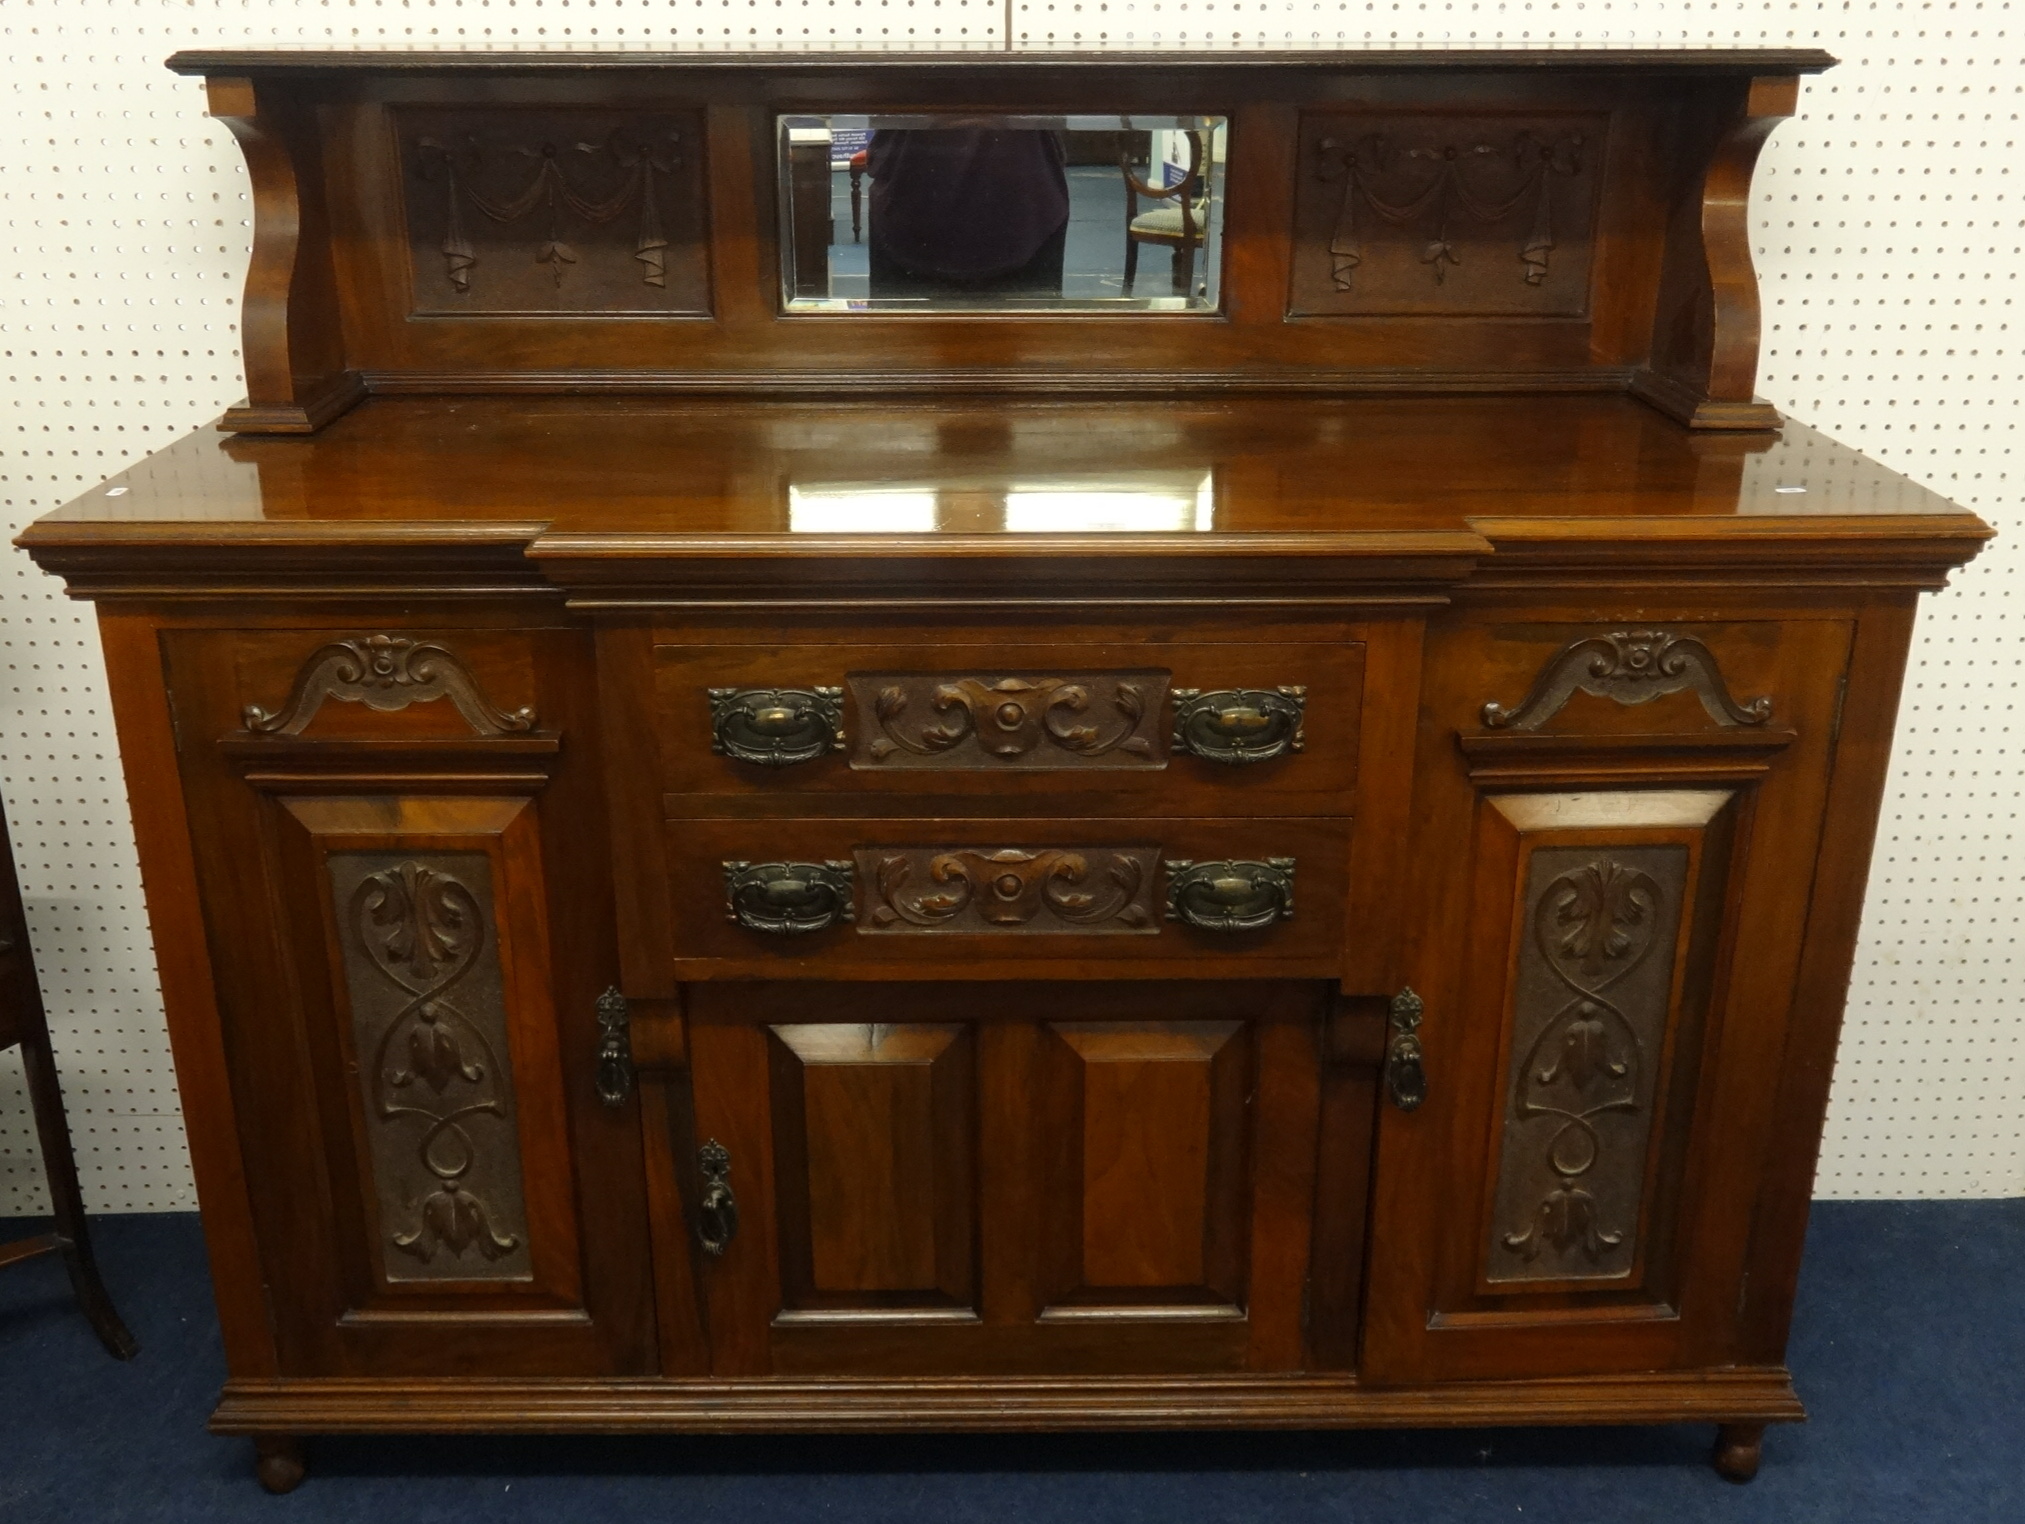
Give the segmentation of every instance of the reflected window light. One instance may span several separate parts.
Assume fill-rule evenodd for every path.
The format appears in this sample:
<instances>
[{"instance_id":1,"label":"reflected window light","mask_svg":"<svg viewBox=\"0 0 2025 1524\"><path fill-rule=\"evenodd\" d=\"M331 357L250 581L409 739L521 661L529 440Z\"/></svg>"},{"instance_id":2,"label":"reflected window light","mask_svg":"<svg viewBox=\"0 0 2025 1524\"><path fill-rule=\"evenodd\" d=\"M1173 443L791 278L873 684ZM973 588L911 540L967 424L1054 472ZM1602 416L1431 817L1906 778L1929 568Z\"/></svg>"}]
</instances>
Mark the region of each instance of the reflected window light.
<instances>
[{"instance_id":1,"label":"reflected window light","mask_svg":"<svg viewBox=\"0 0 2025 1524\"><path fill-rule=\"evenodd\" d=\"M807 488L789 485L789 527L792 532L818 534L879 533L930 533L937 529L937 494L932 490L899 491L874 489Z\"/></svg>"},{"instance_id":2,"label":"reflected window light","mask_svg":"<svg viewBox=\"0 0 2025 1524\"><path fill-rule=\"evenodd\" d=\"M1005 529L1017 533L1138 533L1206 531L1213 528L1214 498L1212 473L1148 473L1150 479L1122 488L1115 478L1082 483L1059 481L1010 486L1005 497Z\"/></svg>"}]
</instances>

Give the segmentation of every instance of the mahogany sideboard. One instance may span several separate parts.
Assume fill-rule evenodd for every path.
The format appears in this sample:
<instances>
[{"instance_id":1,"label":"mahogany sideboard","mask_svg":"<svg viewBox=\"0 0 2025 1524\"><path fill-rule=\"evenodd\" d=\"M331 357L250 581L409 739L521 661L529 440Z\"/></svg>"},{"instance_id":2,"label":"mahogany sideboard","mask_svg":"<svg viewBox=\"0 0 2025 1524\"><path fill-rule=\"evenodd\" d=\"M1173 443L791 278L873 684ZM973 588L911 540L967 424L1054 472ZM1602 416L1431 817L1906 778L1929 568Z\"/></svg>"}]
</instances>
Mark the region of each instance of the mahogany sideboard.
<instances>
[{"instance_id":1,"label":"mahogany sideboard","mask_svg":"<svg viewBox=\"0 0 2025 1524\"><path fill-rule=\"evenodd\" d=\"M1915 606L1990 535L1977 518L1757 400L1758 306L1745 233L1750 162L1819 53L1671 50L1166 54L495 51L179 55L246 147L256 229L244 316L248 401L29 528L19 543L98 612L230 1371L212 1427L255 1437L266 1485L293 1486L315 1433L1714 1422L1722 1474L1752 1475L1766 1424L1803 1416L1783 1358L1819 1137ZM880 295L903 216L897 152L1011 154L1080 207L1005 285Z\"/></svg>"}]
</instances>

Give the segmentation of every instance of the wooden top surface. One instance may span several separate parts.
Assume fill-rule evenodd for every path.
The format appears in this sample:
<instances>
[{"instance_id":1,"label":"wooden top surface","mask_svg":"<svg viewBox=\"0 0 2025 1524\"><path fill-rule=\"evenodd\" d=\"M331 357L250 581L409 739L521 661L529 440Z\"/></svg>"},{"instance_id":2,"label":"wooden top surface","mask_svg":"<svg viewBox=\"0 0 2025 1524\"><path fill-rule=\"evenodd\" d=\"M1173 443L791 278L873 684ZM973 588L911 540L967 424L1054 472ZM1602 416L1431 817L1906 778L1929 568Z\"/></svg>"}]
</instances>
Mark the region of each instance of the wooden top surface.
<instances>
[{"instance_id":1,"label":"wooden top surface","mask_svg":"<svg viewBox=\"0 0 2025 1524\"><path fill-rule=\"evenodd\" d=\"M199 429L40 521L29 539L61 538L67 525L154 525L168 539L183 525L324 524L333 534L365 521L506 523L576 533L719 535L1167 532L1218 535L1464 530L1478 517L1614 517L1824 521L1967 514L1943 497L1792 420L1780 434L1693 434L1630 398L1566 397L1151 400L779 402L588 398L382 398L369 400L313 437L251 437Z\"/></svg>"},{"instance_id":2,"label":"wooden top surface","mask_svg":"<svg viewBox=\"0 0 2025 1524\"><path fill-rule=\"evenodd\" d=\"M1106 585L1184 575L1235 590L1241 579L1480 579L1492 568L1578 567L1586 580L1627 574L1634 560L1658 581L1749 567L1837 567L1836 578L1933 587L1991 534L1980 518L1799 423L1777 435L1692 433L1628 397L1563 397L1155 400L970 398L948 404L599 398L375 398L308 438L193 433L31 526L18 542L81 595L197 596L201 587L311 587L332 574L386 586L516 587L696 577L784 589L783 574L908 586L937 566L974 582Z\"/></svg>"},{"instance_id":3,"label":"wooden top surface","mask_svg":"<svg viewBox=\"0 0 2025 1524\"><path fill-rule=\"evenodd\" d=\"M167 67L188 74L571 70L593 68L778 69L789 66L920 70L1015 66L1052 71L1152 64L1171 69L1248 68L1350 70L1445 69L1651 70L1744 73L1817 73L1834 65L1833 55L1814 48L1722 47L1661 43L1630 46L1570 42L1549 46L1491 41L1441 43L1323 42L1301 47L1124 43L975 42L911 45L893 42L792 42L773 47L738 44L541 43L475 41L394 49L339 50L309 46L253 49L200 49L177 52Z\"/></svg>"}]
</instances>

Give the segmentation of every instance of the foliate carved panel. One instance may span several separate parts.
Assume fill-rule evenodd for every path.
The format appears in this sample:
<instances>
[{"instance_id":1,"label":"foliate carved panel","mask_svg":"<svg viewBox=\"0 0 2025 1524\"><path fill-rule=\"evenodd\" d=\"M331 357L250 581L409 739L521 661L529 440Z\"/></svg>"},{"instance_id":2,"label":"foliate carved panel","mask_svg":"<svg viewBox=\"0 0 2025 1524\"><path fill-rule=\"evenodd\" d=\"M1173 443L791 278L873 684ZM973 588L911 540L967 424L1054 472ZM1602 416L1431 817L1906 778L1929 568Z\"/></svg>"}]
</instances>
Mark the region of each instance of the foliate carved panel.
<instances>
[{"instance_id":1,"label":"foliate carved panel","mask_svg":"<svg viewBox=\"0 0 2025 1524\"><path fill-rule=\"evenodd\" d=\"M863 850L856 854L858 878L866 887L870 909L859 925L866 932L1132 933L1157 931L1153 898L1159 850L1153 847L1095 848L983 848Z\"/></svg>"},{"instance_id":2,"label":"foliate carved panel","mask_svg":"<svg viewBox=\"0 0 2025 1524\"><path fill-rule=\"evenodd\" d=\"M701 173L701 120L686 114L609 111L417 110L397 112L414 310L417 315L663 314L707 312L708 292Z\"/></svg>"},{"instance_id":3,"label":"foliate carved panel","mask_svg":"<svg viewBox=\"0 0 2025 1524\"><path fill-rule=\"evenodd\" d=\"M340 852L328 857L377 1214L381 1264L388 1281L519 1280L531 1273L504 987L496 935L491 867L485 854Z\"/></svg>"},{"instance_id":4,"label":"foliate carved panel","mask_svg":"<svg viewBox=\"0 0 2025 1524\"><path fill-rule=\"evenodd\" d=\"M1601 115L1421 115L1390 113L1331 113L1306 116L1302 125L1291 311L1296 315L1508 315L1580 317L1585 314L1608 118Z\"/></svg>"},{"instance_id":5,"label":"foliate carved panel","mask_svg":"<svg viewBox=\"0 0 2025 1524\"><path fill-rule=\"evenodd\" d=\"M846 676L854 710L851 737L853 767L883 769L1016 769L1159 768L1164 762L1156 739L1171 675L1162 670L1117 673L1013 674L856 673Z\"/></svg>"},{"instance_id":6,"label":"foliate carved panel","mask_svg":"<svg viewBox=\"0 0 2025 1524\"><path fill-rule=\"evenodd\" d=\"M1517 957L1503 1128L1486 1277L1493 1282L1617 1279L1632 1270L1672 1000L1690 849L1682 845L1624 846L1542 847L1530 856L1524 890L1523 944Z\"/></svg>"}]
</instances>

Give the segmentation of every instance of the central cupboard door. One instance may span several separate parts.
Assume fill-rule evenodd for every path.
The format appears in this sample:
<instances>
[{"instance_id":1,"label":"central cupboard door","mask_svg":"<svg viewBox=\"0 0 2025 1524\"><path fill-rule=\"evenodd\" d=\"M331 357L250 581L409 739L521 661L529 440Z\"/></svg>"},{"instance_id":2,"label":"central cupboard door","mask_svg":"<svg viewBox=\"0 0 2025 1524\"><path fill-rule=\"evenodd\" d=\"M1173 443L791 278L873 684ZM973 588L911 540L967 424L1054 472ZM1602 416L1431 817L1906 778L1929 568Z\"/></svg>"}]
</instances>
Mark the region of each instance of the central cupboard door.
<instances>
[{"instance_id":1,"label":"central cupboard door","mask_svg":"<svg viewBox=\"0 0 2025 1524\"><path fill-rule=\"evenodd\" d=\"M1107 983L1096 984L695 984L688 990L697 1173L735 1202L736 1226L721 1205L698 1213L712 1364L717 1373L1142 1372L1294 1368L1299 1366L1318 1097L1318 1040L1326 990L1316 983Z\"/></svg>"}]
</instances>

